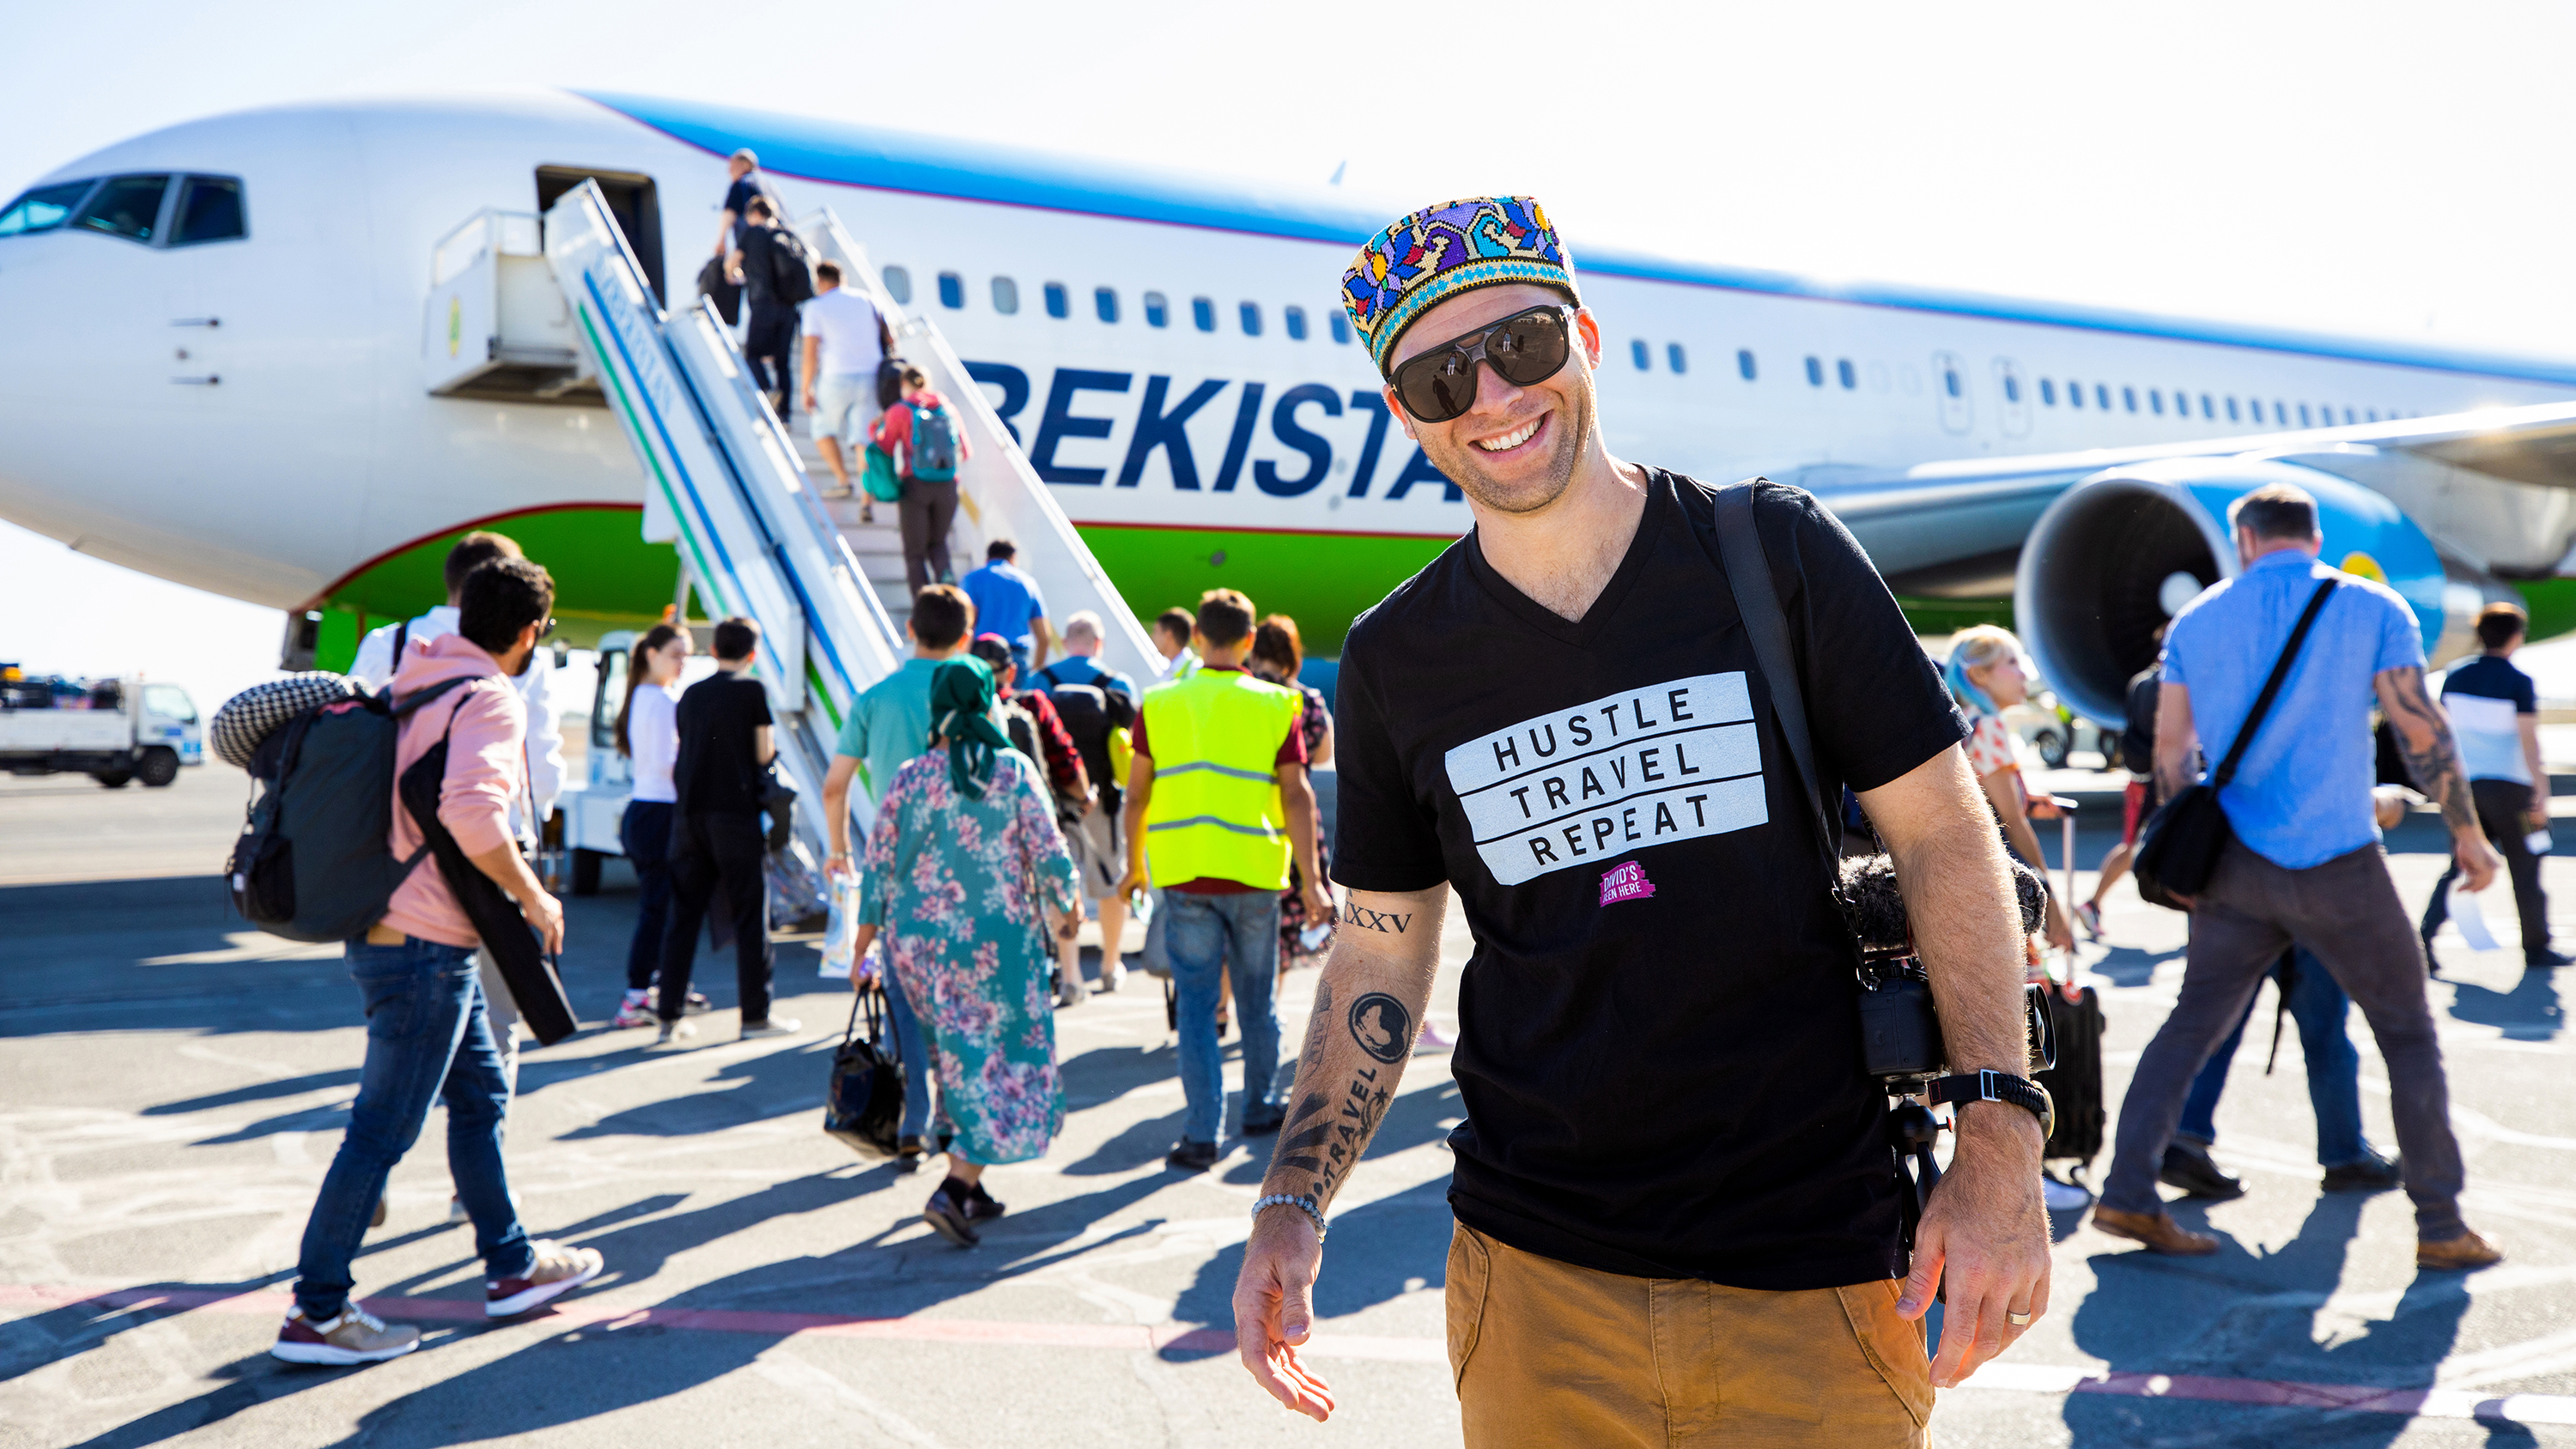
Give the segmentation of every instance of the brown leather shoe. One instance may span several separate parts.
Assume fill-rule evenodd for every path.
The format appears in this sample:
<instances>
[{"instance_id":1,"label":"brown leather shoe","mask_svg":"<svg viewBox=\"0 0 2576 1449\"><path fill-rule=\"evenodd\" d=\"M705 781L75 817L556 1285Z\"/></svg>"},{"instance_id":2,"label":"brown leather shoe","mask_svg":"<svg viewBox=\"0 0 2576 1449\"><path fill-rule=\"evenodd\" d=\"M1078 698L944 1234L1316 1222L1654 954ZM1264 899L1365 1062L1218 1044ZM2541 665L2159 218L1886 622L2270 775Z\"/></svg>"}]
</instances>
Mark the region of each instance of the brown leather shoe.
<instances>
[{"instance_id":1,"label":"brown leather shoe","mask_svg":"<svg viewBox=\"0 0 2576 1449\"><path fill-rule=\"evenodd\" d=\"M2416 1259L2418 1268L2438 1270L2475 1270L2503 1261L2503 1253L2472 1231L2464 1231L2460 1236L2442 1242L2419 1241Z\"/></svg>"},{"instance_id":2,"label":"brown leather shoe","mask_svg":"<svg viewBox=\"0 0 2576 1449\"><path fill-rule=\"evenodd\" d=\"M2217 1253L2220 1245L2215 1237L2183 1229L2166 1211L2149 1214L2125 1212L2096 1205L2092 1222L2100 1230L2111 1235L2140 1242L2156 1252L2180 1256L2205 1256Z\"/></svg>"}]
</instances>

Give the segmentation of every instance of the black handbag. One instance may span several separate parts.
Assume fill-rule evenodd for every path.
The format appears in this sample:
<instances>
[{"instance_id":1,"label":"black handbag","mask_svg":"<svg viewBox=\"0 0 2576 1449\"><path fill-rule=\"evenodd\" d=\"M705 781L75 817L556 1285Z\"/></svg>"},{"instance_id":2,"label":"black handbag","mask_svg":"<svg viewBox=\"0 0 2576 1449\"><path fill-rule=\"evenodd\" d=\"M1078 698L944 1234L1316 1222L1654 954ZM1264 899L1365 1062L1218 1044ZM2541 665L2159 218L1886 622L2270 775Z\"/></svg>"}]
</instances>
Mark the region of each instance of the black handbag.
<instances>
[{"instance_id":1,"label":"black handbag","mask_svg":"<svg viewBox=\"0 0 2576 1449\"><path fill-rule=\"evenodd\" d=\"M834 1054L828 1088L823 1130L864 1157L878 1159L896 1157L906 1096L899 1042L889 1051L881 1012L884 989L881 985L856 993L850 1025ZM863 1005L869 1030L864 1040L856 1037L856 1025Z\"/></svg>"},{"instance_id":2,"label":"black handbag","mask_svg":"<svg viewBox=\"0 0 2576 1449\"><path fill-rule=\"evenodd\" d=\"M2175 909L2186 909L2177 898L2195 895L2207 885L2233 832L2219 799L2220 791L2234 778L2238 765L2277 696L2305 640L2337 584L2332 578L2319 584L2293 630L2249 714L2219 766L2206 781L2191 784L2163 804L2143 827L2132 865L2141 897Z\"/></svg>"}]
</instances>

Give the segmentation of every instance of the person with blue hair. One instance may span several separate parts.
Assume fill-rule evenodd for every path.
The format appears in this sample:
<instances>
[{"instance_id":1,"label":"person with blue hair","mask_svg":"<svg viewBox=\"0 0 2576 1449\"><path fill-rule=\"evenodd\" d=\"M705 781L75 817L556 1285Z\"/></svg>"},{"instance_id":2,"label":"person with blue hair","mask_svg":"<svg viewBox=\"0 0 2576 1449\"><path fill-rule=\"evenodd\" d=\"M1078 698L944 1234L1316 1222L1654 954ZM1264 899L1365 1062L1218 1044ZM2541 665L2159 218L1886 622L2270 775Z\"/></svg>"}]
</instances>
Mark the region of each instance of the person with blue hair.
<instances>
[{"instance_id":1,"label":"person with blue hair","mask_svg":"<svg viewBox=\"0 0 2576 1449\"><path fill-rule=\"evenodd\" d=\"M1969 763L1999 821L2009 848L2046 878L2047 864L2031 822L2034 818L2057 819L2058 809L2047 795L2032 797L2023 778L2026 744L2003 718L2006 710L2027 701L2032 679L2020 641L2009 631L1995 625L1977 625L1957 633L1944 669L1944 681L1972 728L1965 747ZM2073 936L2064 905L2052 892L2047 903L2045 937L2053 949L2072 950Z\"/></svg>"}]
</instances>

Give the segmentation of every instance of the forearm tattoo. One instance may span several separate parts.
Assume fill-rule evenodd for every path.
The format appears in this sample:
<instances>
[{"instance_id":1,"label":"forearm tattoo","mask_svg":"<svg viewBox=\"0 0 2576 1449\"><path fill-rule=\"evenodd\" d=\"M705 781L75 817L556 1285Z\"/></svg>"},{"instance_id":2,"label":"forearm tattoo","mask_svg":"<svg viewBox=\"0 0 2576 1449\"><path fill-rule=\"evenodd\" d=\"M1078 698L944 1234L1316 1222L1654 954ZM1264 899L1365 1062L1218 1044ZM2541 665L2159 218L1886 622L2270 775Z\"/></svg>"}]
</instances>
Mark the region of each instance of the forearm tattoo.
<instances>
[{"instance_id":1,"label":"forearm tattoo","mask_svg":"<svg viewBox=\"0 0 2576 1449\"><path fill-rule=\"evenodd\" d=\"M1360 995L1345 1013L1336 1012L1329 984L1319 983L1315 1008L1309 1023L1303 1067L1319 1067L1334 1023L1344 1023L1351 1039L1374 1064L1358 1067L1338 1098L1321 1091L1307 1093L1298 1103L1284 1126L1272 1166L1312 1174L1310 1191L1318 1205L1329 1203L1376 1133L1391 1102L1395 1073L1387 1070L1408 1058L1415 1040L1410 1011L1394 996L1379 991Z\"/></svg>"},{"instance_id":2,"label":"forearm tattoo","mask_svg":"<svg viewBox=\"0 0 2576 1449\"><path fill-rule=\"evenodd\" d=\"M1412 915L1374 911L1350 901L1345 901L1336 915L1338 922L1381 933L1403 934L1409 924Z\"/></svg>"},{"instance_id":3,"label":"forearm tattoo","mask_svg":"<svg viewBox=\"0 0 2576 1449\"><path fill-rule=\"evenodd\" d=\"M2446 715L2428 694L2421 667L2411 666L2396 670L2390 693L2392 724L2410 774L2421 790L2440 804L2446 825L2454 831L2479 828L2474 801ZM2429 736L2422 745L2417 744L2417 735Z\"/></svg>"}]
</instances>

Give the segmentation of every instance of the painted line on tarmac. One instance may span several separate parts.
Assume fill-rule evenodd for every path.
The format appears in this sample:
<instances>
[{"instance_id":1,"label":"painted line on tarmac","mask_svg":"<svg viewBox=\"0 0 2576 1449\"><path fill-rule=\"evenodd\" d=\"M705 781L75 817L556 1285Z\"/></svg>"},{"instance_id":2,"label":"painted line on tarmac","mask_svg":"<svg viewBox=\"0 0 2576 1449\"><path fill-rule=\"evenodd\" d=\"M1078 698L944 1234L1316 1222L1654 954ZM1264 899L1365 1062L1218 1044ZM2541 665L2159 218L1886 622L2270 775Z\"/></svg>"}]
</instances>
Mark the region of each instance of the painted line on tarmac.
<instances>
[{"instance_id":1,"label":"painted line on tarmac","mask_svg":"<svg viewBox=\"0 0 2576 1449\"><path fill-rule=\"evenodd\" d=\"M881 1318L757 1311L660 1307L634 1308L561 1300L527 1322L570 1328L598 1326L610 1332L646 1326L783 1337L804 1336L939 1344L1223 1353L1235 1347L1231 1332L1207 1327L1013 1322L913 1317ZM1993 1362L1962 1387L2055 1395L2093 1394L2533 1425L2576 1425L2576 1396L2526 1394L2486 1395L2462 1389L2408 1388L2097 1370L2048 1365ZM0 1308L47 1310L86 1304L127 1312L167 1309L282 1318L293 1299L286 1292L148 1288L117 1290L45 1285L0 1285ZM1446 1362L1445 1342L1428 1338L1318 1333L1305 1351L1322 1358L1433 1364ZM366 1310L390 1321L488 1323L481 1303L460 1298L381 1298L361 1301Z\"/></svg>"}]
</instances>

